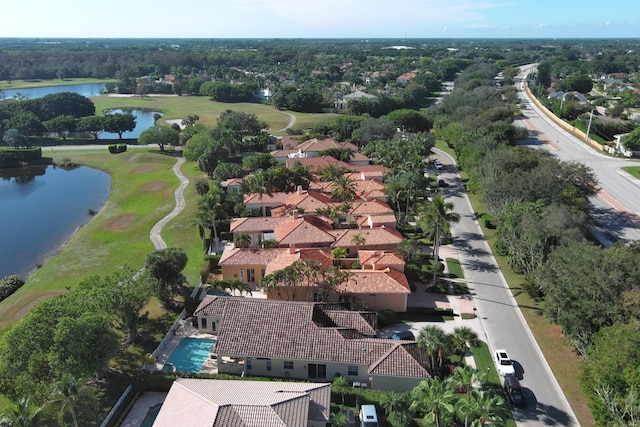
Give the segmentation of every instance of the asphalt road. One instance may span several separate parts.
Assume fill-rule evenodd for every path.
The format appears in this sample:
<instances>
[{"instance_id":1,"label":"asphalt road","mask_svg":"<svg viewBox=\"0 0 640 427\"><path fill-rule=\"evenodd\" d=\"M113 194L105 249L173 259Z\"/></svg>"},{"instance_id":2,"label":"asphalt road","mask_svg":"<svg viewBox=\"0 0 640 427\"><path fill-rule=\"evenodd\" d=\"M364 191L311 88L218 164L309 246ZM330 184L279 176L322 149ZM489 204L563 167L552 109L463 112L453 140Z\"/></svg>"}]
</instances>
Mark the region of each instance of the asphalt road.
<instances>
[{"instance_id":1,"label":"asphalt road","mask_svg":"<svg viewBox=\"0 0 640 427\"><path fill-rule=\"evenodd\" d=\"M449 185L441 190L447 201L454 204L454 211L460 215L460 221L452 226L453 244L459 254L460 262L477 310L486 334L485 338L492 352L496 349L503 348L508 351L516 366L516 374L521 381L528 403L525 408L514 408L514 416L518 426L579 426L578 422L517 305L497 263L483 235L456 169L454 160L442 151L436 150L438 156L445 166L438 174Z\"/></svg>"},{"instance_id":2,"label":"asphalt road","mask_svg":"<svg viewBox=\"0 0 640 427\"><path fill-rule=\"evenodd\" d=\"M640 165L639 161L611 157L595 150L582 141L562 129L541 112L526 96L523 83L526 73L534 67L528 64L518 76L516 85L523 109L524 117L517 120L515 124L531 129L530 138L523 143L533 147L547 150L562 161L574 161L582 163L592 168L597 178L601 190L598 195L591 198L592 212L596 226L601 232L601 241L606 245L618 240L628 242L640 239L640 181L623 171L623 167Z\"/></svg>"}]
</instances>

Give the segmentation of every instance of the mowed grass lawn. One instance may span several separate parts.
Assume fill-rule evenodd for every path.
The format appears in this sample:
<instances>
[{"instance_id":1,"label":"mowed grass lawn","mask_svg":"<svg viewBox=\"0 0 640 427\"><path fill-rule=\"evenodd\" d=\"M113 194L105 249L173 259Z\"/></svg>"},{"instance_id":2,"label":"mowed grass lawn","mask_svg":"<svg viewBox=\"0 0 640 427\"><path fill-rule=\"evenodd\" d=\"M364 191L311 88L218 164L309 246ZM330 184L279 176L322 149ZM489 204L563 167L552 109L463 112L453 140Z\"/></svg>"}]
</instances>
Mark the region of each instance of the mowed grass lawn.
<instances>
[{"instance_id":1,"label":"mowed grass lawn","mask_svg":"<svg viewBox=\"0 0 640 427\"><path fill-rule=\"evenodd\" d=\"M18 80L4 81L0 82L0 89L14 90L15 89L60 86L83 84L93 84L98 83L117 82L113 79L78 78L66 78L63 80L59 79L49 80L38 80L40 79L26 81L22 80Z\"/></svg>"},{"instance_id":2,"label":"mowed grass lawn","mask_svg":"<svg viewBox=\"0 0 640 427\"><path fill-rule=\"evenodd\" d=\"M289 113L297 117L293 129L308 129L319 123L326 122L339 115L334 114L311 114L279 111L270 105L250 103L223 103L211 101L209 97L193 96L172 96L130 97L103 96L89 98L94 102L98 113L111 109L120 108L132 108L158 111L164 113L162 120L181 120L190 114L197 114L200 118L199 122L209 126L215 126L218 118L222 112L229 110L254 114L262 121L266 122L271 133L278 133L288 126L290 119Z\"/></svg>"},{"instance_id":3,"label":"mowed grass lawn","mask_svg":"<svg viewBox=\"0 0 640 427\"><path fill-rule=\"evenodd\" d=\"M171 169L177 159L158 150L132 149L125 153L114 155L105 150L45 152L44 156L52 156L56 162L68 157L75 163L95 167L109 172L112 178L112 189L108 201L89 222L79 229L64 245L59 253L48 260L42 268L32 275L20 290L0 304L0 332L6 331L39 300L65 291L67 287L73 288L87 275L108 275L125 264L137 269L142 267L148 253L155 250L148 235L154 224L175 208L174 191L180 183ZM167 245L181 247L189 256L189 263L184 272L191 286L195 285L204 259L201 249L201 242L197 230L192 224L198 198L193 183L203 175L192 163L185 163L181 169L191 182L185 191L186 206L184 211L168 224L161 234ZM155 302L149 308L152 316L162 314ZM42 213L46 216L46 205Z\"/></svg>"}]
</instances>

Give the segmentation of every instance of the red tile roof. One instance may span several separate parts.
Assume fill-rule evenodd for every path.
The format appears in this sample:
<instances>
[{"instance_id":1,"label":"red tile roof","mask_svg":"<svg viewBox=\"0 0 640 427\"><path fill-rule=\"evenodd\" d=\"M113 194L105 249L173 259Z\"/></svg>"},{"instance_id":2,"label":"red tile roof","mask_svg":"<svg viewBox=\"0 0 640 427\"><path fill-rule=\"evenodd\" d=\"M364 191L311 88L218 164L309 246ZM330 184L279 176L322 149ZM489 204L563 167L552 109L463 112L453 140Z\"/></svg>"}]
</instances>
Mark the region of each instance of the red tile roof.
<instances>
[{"instance_id":1,"label":"red tile roof","mask_svg":"<svg viewBox=\"0 0 640 427\"><path fill-rule=\"evenodd\" d=\"M293 254L288 250L284 252L270 262L267 266L265 272L266 275L273 273L273 272L281 270L291 265L295 262L299 260L315 261L320 262L323 269L327 269L333 265L333 259L328 249L301 248L303 249L295 249Z\"/></svg>"},{"instance_id":2,"label":"red tile roof","mask_svg":"<svg viewBox=\"0 0 640 427\"><path fill-rule=\"evenodd\" d=\"M393 210L387 203L376 200L369 201L364 201L354 202L351 209L350 213L353 215L363 215L370 214L368 215L385 214L392 214Z\"/></svg>"},{"instance_id":3,"label":"red tile roof","mask_svg":"<svg viewBox=\"0 0 640 427\"><path fill-rule=\"evenodd\" d=\"M295 158L289 158L286 162L287 168L292 168L296 162L300 162L301 166L307 167L314 173L320 169L324 168L329 165L335 165L344 167L350 170L355 170L358 166L337 160L332 157L328 156L321 156L321 157Z\"/></svg>"},{"instance_id":4,"label":"red tile roof","mask_svg":"<svg viewBox=\"0 0 640 427\"><path fill-rule=\"evenodd\" d=\"M402 235L395 229L386 227L379 227L381 228L365 229L343 229L330 231L335 238L335 241L331 247L352 247L356 245L353 242L353 235L358 234L365 240L364 244L360 245L360 248L374 248L378 246L398 245L403 239Z\"/></svg>"},{"instance_id":5,"label":"red tile roof","mask_svg":"<svg viewBox=\"0 0 640 427\"><path fill-rule=\"evenodd\" d=\"M426 368L426 354L411 342L374 338L363 338L354 328L354 320L348 322L349 316L359 316L358 312L349 312L345 310L344 314L337 315L324 311L340 309L336 304L328 306L320 303L300 302L247 298L217 297L208 304L223 305L223 315L213 353L226 356L259 357L293 360L336 362L346 364L367 364L370 371L375 370L382 375L387 375L430 378ZM206 305L194 313L197 317L207 309ZM408 347L397 354L398 347Z\"/></svg>"},{"instance_id":6,"label":"red tile roof","mask_svg":"<svg viewBox=\"0 0 640 427\"><path fill-rule=\"evenodd\" d=\"M343 282L338 288L338 292L353 294L381 294L385 293L402 294L411 294L410 286L404 273L398 271L387 267L383 270L350 270L351 276L348 281Z\"/></svg>"},{"instance_id":7,"label":"red tile roof","mask_svg":"<svg viewBox=\"0 0 640 427\"><path fill-rule=\"evenodd\" d=\"M233 248L224 251L218 263L220 266L239 265L263 265L265 266L284 251L289 250L284 248Z\"/></svg>"},{"instance_id":8,"label":"red tile roof","mask_svg":"<svg viewBox=\"0 0 640 427\"><path fill-rule=\"evenodd\" d=\"M264 232L272 232L275 228L278 225L287 219L283 217L249 217L247 218L237 218L231 220L230 229L231 233L239 233L252 234Z\"/></svg>"},{"instance_id":9,"label":"red tile roof","mask_svg":"<svg viewBox=\"0 0 640 427\"><path fill-rule=\"evenodd\" d=\"M296 218L288 218L276 227L275 232L275 236L280 245L285 245L294 244L300 247L314 245L329 246L333 243L334 237L328 232L332 229L331 220L325 217L313 215L314 216L304 216Z\"/></svg>"}]
</instances>

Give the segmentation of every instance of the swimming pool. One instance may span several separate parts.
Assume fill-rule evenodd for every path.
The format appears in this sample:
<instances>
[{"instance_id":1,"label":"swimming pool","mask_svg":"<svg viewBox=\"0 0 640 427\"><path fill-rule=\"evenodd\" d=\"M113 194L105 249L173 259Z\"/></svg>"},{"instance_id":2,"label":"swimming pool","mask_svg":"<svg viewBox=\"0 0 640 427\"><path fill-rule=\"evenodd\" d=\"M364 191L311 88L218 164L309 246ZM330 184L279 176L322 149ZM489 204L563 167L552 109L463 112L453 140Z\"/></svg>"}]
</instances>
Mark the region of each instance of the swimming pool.
<instances>
[{"instance_id":1,"label":"swimming pool","mask_svg":"<svg viewBox=\"0 0 640 427\"><path fill-rule=\"evenodd\" d=\"M204 363L209 356L209 353L216 341L212 339L184 338L180 342L167 362L175 366L177 372L186 372L199 373Z\"/></svg>"}]
</instances>

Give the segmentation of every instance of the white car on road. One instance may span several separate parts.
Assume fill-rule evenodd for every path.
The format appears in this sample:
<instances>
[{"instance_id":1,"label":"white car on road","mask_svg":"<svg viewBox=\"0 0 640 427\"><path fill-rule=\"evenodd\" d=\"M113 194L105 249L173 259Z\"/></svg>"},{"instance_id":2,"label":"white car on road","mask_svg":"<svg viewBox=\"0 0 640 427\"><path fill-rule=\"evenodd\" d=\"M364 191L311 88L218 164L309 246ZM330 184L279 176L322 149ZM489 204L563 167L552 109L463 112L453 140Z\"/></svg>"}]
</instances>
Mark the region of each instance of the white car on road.
<instances>
[{"instance_id":1,"label":"white car on road","mask_svg":"<svg viewBox=\"0 0 640 427\"><path fill-rule=\"evenodd\" d=\"M513 362L510 358L506 350L502 349L495 350L495 361L498 372L500 376L515 375L515 370Z\"/></svg>"}]
</instances>

